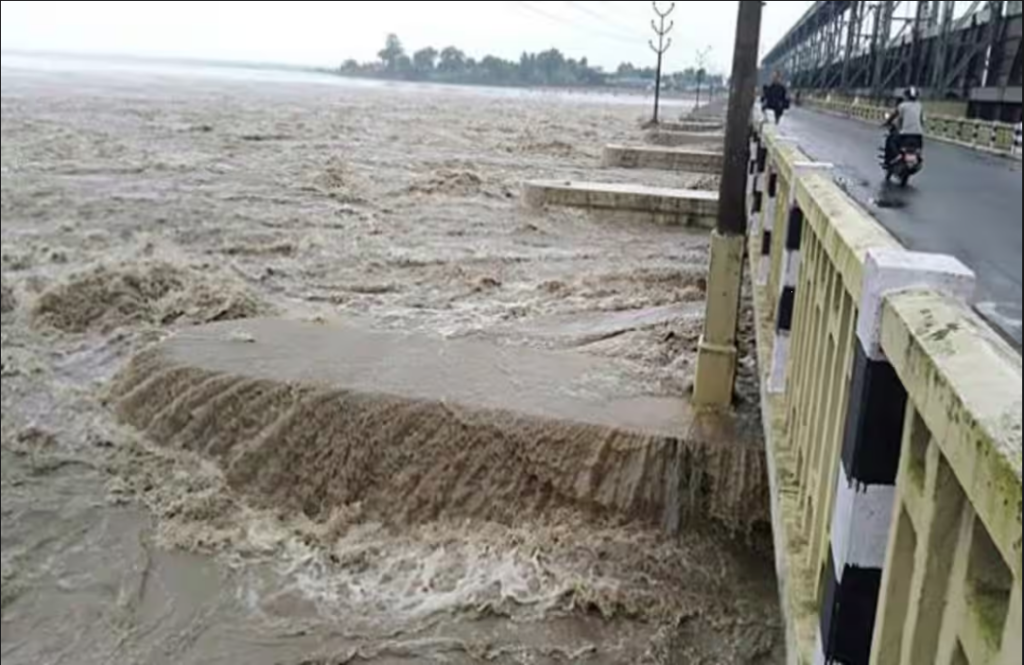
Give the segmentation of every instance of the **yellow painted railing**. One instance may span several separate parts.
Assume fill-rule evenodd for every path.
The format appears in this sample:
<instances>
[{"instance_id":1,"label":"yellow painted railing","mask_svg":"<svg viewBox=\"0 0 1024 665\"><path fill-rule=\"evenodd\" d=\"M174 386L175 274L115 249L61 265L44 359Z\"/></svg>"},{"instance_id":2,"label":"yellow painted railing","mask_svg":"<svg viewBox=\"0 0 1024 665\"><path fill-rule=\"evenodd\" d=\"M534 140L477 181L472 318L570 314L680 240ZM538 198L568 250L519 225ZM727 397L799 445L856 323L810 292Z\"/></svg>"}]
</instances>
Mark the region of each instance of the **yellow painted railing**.
<instances>
[{"instance_id":1,"label":"yellow painted railing","mask_svg":"<svg viewBox=\"0 0 1024 665\"><path fill-rule=\"evenodd\" d=\"M992 333L961 300L923 287L883 294L881 348L904 390L908 410L906 430L894 432L894 448L903 443L886 549L884 541L878 563L886 562L873 633L875 640L871 663L881 665L1007 665L1020 663L1021 599L1021 359ZM851 435L851 403L857 404L855 365L864 359L858 329L867 300L869 254L912 255L836 185L825 165L813 164L792 140L780 138L772 127L760 127L758 148L767 152L763 170L755 176L750 256L755 277L764 413L773 490L773 516L792 663L849 662L820 652L835 646L835 621L851 621L838 605L830 579L835 563L837 484L842 488L842 460ZM862 646L865 664L872 641L870 633ZM822 625L832 625L833 635L822 635Z\"/></svg>"},{"instance_id":2,"label":"yellow painted railing","mask_svg":"<svg viewBox=\"0 0 1024 665\"><path fill-rule=\"evenodd\" d=\"M784 231L788 222L789 212L786 202L795 196L797 181L796 164L812 161L796 145L775 140L769 149L769 168L777 173L778 191L775 201L780 202L764 212L773 216L770 226L779 231L771 235L772 246L770 255L769 282L771 293L779 293L781 289L783 262L786 235ZM777 299L771 299L771 316L775 318Z\"/></svg>"},{"instance_id":3,"label":"yellow painted railing","mask_svg":"<svg viewBox=\"0 0 1024 665\"><path fill-rule=\"evenodd\" d=\"M935 139L984 151L1019 156L1019 146L1015 146L1016 125L937 114L926 114L926 130L929 137ZM804 106L879 124L883 123L891 113L891 109L855 101L808 98L804 102Z\"/></svg>"},{"instance_id":4,"label":"yellow painted railing","mask_svg":"<svg viewBox=\"0 0 1024 665\"><path fill-rule=\"evenodd\" d=\"M887 665L917 665L927 663L978 665L1021 664L1021 359L961 303L927 290L901 292L886 299L882 327L882 345L909 394L893 531L890 540L872 662Z\"/></svg>"}]
</instances>

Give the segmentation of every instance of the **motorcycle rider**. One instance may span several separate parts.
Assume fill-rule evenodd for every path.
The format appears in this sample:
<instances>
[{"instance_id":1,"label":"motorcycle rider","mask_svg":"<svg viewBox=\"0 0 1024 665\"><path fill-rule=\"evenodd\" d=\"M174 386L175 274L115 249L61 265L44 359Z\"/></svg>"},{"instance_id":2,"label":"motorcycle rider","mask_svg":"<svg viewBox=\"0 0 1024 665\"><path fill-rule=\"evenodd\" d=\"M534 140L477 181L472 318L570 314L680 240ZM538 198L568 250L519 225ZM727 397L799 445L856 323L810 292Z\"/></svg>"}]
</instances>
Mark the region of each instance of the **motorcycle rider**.
<instances>
[{"instance_id":1,"label":"motorcycle rider","mask_svg":"<svg viewBox=\"0 0 1024 665\"><path fill-rule=\"evenodd\" d=\"M915 86L907 89L901 102L886 121L886 126L896 128L896 132L890 136L886 143L886 163L889 164L899 156L901 150L908 149L923 151L924 143L924 131L925 123L924 108L919 98L919 92Z\"/></svg>"}]
</instances>

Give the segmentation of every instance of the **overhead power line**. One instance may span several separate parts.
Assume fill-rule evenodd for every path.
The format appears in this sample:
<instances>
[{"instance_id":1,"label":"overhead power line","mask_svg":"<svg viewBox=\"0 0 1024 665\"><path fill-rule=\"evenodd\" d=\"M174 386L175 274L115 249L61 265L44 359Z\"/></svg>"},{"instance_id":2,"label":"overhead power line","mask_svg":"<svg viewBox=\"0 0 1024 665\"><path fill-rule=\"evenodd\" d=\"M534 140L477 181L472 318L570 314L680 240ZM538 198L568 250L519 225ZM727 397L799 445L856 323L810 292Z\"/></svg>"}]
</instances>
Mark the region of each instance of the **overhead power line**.
<instances>
[{"instance_id":1,"label":"overhead power line","mask_svg":"<svg viewBox=\"0 0 1024 665\"><path fill-rule=\"evenodd\" d=\"M617 20L605 14L600 13L589 7L582 2L565 1L564 4L598 21L616 29L621 29L622 25L622 21Z\"/></svg>"},{"instance_id":2,"label":"overhead power line","mask_svg":"<svg viewBox=\"0 0 1024 665\"><path fill-rule=\"evenodd\" d=\"M578 31L606 39L630 44L635 46L640 40L624 34L618 34L585 26L568 18L552 13L529 2L518 0L509 0L509 4L522 9L532 14L556 23L570 27Z\"/></svg>"},{"instance_id":3,"label":"overhead power line","mask_svg":"<svg viewBox=\"0 0 1024 665\"><path fill-rule=\"evenodd\" d=\"M571 5L579 5L578 9L595 18L600 17L601 20L616 27L631 26L635 24L639 24L643 16L639 13L634 13L633 8L628 9L617 5L617 3L609 2L570 2ZM595 9L592 5L600 5L600 9ZM639 3L631 3L635 5Z\"/></svg>"},{"instance_id":4,"label":"overhead power line","mask_svg":"<svg viewBox=\"0 0 1024 665\"><path fill-rule=\"evenodd\" d=\"M603 0L599 0L597 3L612 11L614 13L623 18L626 15L619 13L626 10L620 4L620 3Z\"/></svg>"},{"instance_id":5,"label":"overhead power line","mask_svg":"<svg viewBox=\"0 0 1024 665\"><path fill-rule=\"evenodd\" d=\"M593 22L599 23L625 38L641 40L643 39L642 31L633 32L631 28L634 21L621 18L617 18L601 12L596 11L583 2L567 1L562 3L575 12L584 15Z\"/></svg>"}]
</instances>

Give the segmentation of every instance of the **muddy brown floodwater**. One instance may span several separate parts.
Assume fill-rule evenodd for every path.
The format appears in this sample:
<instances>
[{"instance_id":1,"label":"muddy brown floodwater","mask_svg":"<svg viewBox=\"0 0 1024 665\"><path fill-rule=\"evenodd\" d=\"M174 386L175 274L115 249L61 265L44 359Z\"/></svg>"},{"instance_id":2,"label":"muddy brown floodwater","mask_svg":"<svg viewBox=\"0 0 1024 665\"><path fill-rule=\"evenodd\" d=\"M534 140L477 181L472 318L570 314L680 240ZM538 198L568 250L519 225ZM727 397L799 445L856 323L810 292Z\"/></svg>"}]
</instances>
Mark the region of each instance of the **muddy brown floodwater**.
<instances>
[{"instance_id":1,"label":"muddy brown floodwater","mask_svg":"<svg viewBox=\"0 0 1024 665\"><path fill-rule=\"evenodd\" d=\"M346 663L639 663L773 665L784 661L770 553L705 526L674 537L586 506L556 501L550 510L496 519L370 519L354 504L314 517L246 502L211 460L154 443L115 422L107 405L110 384L134 355L186 325L274 314L297 319L354 319L375 327L580 352L614 359L630 369L635 391L682 397L692 376L708 254L706 234L562 211L538 214L519 207L519 185L525 178L599 179L678 187L678 174L597 171L602 144L639 142L642 107L606 97L355 84L326 79L131 68L121 71L4 59L2 94L2 653L3 665L340 665ZM749 426L758 420L749 387L755 371L747 360L743 370Z\"/></svg>"}]
</instances>

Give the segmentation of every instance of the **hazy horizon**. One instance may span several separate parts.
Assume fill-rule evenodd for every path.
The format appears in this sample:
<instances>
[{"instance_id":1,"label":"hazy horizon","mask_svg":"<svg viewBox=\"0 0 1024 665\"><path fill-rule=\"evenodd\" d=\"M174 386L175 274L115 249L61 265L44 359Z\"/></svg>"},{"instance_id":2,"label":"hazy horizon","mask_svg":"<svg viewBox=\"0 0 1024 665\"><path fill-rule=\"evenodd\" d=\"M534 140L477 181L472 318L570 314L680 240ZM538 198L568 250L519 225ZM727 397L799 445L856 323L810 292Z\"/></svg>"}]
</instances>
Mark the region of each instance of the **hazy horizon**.
<instances>
[{"instance_id":1,"label":"hazy horizon","mask_svg":"<svg viewBox=\"0 0 1024 665\"><path fill-rule=\"evenodd\" d=\"M646 42L652 35L650 24L653 13L650 2L391 2L332 2L267 0L240 5L232 2L183 0L146 2L1 0L0 47L6 51L191 60L329 68L348 60L373 61L389 33L396 33L410 52L421 48L455 46L478 58L489 54L516 61L522 52L540 52L554 47L576 59L587 57L592 64L612 71L625 61L642 67L654 61ZM725 74L730 64L738 2L680 2L675 12L674 46L665 59L667 70L681 70L697 64L697 51L711 47L707 62L711 71ZM762 39L762 53L773 46L809 7L810 1L769 3L766 7Z\"/></svg>"}]
</instances>

